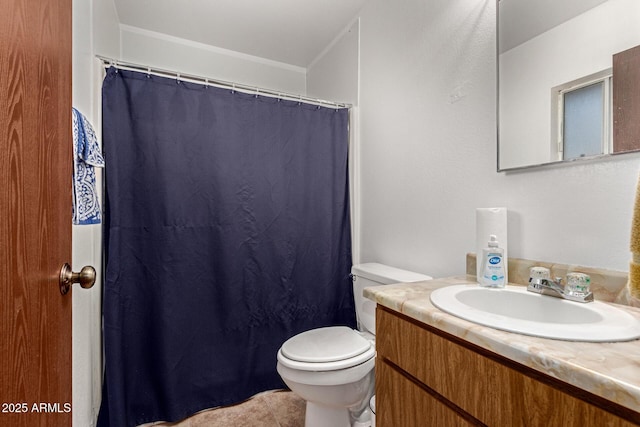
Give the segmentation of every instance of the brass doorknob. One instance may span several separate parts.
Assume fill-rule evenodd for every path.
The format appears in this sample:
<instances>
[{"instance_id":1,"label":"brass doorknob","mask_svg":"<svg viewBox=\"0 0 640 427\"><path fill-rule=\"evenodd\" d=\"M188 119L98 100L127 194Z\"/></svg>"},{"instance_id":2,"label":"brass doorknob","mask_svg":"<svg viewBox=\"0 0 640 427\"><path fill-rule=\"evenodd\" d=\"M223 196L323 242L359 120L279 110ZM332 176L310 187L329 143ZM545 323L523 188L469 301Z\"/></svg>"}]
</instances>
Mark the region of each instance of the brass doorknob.
<instances>
[{"instance_id":1,"label":"brass doorknob","mask_svg":"<svg viewBox=\"0 0 640 427\"><path fill-rule=\"evenodd\" d=\"M79 283L81 287L86 289L90 288L95 284L96 276L96 270L91 266L86 266L82 268L80 272L73 272L69 264L65 263L61 268L60 272L59 281L60 291L62 295L67 294L72 283Z\"/></svg>"}]
</instances>

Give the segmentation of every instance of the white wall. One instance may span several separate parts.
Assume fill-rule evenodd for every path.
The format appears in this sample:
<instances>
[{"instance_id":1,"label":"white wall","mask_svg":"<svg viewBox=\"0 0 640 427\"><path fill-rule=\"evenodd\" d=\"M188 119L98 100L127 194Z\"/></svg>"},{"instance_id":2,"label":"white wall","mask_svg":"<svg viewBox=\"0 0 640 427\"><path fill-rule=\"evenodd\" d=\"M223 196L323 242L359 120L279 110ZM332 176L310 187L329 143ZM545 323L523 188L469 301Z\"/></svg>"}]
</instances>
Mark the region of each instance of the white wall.
<instances>
[{"instance_id":1,"label":"white wall","mask_svg":"<svg viewBox=\"0 0 640 427\"><path fill-rule=\"evenodd\" d=\"M252 56L174 37L121 24L121 60L129 62L206 77L294 94L305 95L306 72L304 68Z\"/></svg>"},{"instance_id":2,"label":"white wall","mask_svg":"<svg viewBox=\"0 0 640 427\"><path fill-rule=\"evenodd\" d=\"M72 244L73 252L72 265L75 272L85 265L91 265L96 268L99 280L91 290L83 290L75 285L72 291L72 314L73 318L72 349L73 425L80 427L94 427L101 400L102 364L101 329L101 302L102 286L101 279L101 225L77 226L72 228L73 239ZM95 53L117 58L119 54L119 28L113 0L95 0L89 1L73 0L73 67L72 98L73 106L82 112L94 125L96 133L100 137L100 107L101 67L94 58ZM101 174L98 170L97 177L101 181Z\"/></svg>"},{"instance_id":3,"label":"white wall","mask_svg":"<svg viewBox=\"0 0 640 427\"><path fill-rule=\"evenodd\" d=\"M341 32L334 40L309 66L306 72L306 90L309 97L332 101L358 105L359 71L359 20L356 19Z\"/></svg>"},{"instance_id":4,"label":"white wall","mask_svg":"<svg viewBox=\"0 0 640 427\"><path fill-rule=\"evenodd\" d=\"M307 95L312 98L348 103L352 105L349 121L350 133L350 153L349 170L351 183L350 190L350 195L352 226L352 258L354 263L359 263L360 258L359 237L359 210L360 206L359 197L360 192L358 155L359 151L359 110L357 106L359 102L359 19L356 19L346 27L318 57L313 60L307 71Z\"/></svg>"},{"instance_id":5,"label":"white wall","mask_svg":"<svg viewBox=\"0 0 640 427\"><path fill-rule=\"evenodd\" d=\"M501 206L509 207L509 256L623 270L628 270L630 226L639 162L638 155L627 155L604 161L507 173L496 173L496 41L495 0L405 0L401 3L382 0L370 0L360 15L360 123L361 235L362 261L376 261L436 276L459 274L465 271L465 253L475 251L475 208Z\"/></svg>"}]
</instances>

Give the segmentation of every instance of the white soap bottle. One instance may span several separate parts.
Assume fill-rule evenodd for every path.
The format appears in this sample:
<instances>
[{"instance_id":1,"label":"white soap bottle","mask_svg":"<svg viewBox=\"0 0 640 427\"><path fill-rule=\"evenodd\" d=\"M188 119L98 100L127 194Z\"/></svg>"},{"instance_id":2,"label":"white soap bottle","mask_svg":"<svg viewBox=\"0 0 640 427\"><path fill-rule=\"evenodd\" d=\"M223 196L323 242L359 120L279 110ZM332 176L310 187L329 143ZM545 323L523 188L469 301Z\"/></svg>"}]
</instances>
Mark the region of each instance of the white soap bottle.
<instances>
[{"instance_id":1,"label":"white soap bottle","mask_svg":"<svg viewBox=\"0 0 640 427\"><path fill-rule=\"evenodd\" d=\"M498 246L499 244L495 235L490 235L490 238L487 247L483 249L481 275L479 279L479 285L486 287L503 288L505 284L504 250Z\"/></svg>"}]
</instances>

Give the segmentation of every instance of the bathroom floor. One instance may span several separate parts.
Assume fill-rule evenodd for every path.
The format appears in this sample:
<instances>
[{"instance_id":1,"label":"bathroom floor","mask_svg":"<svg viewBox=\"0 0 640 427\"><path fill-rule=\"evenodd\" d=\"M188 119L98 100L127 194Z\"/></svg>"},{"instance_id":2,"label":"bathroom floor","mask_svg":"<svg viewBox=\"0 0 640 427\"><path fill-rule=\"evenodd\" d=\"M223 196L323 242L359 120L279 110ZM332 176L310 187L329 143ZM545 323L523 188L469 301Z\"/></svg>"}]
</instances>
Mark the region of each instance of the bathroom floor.
<instances>
[{"instance_id":1,"label":"bathroom floor","mask_svg":"<svg viewBox=\"0 0 640 427\"><path fill-rule=\"evenodd\" d=\"M272 391L259 394L248 400L237 405L203 411L191 417L176 423L168 423L164 422L149 424L154 427L303 427L305 415L305 401L289 391Z\"/></svg>"}]
</instances>

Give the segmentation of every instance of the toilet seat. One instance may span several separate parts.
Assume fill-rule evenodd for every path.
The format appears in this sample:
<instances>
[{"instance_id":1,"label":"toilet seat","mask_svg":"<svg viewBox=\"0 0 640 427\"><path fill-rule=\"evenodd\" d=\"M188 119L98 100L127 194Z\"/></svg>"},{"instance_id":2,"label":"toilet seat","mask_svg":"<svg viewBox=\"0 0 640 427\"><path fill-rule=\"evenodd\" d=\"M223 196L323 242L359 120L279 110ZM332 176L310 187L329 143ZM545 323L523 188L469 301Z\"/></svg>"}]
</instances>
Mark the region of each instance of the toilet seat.
<instances>
[{"instance_id":1,"label":"toilet seat","mask_svg":"<svg viewBox=\"0 0 640 427\"><path fill-rule=\"evenodd\" d=\"M299 334L291 338L284 343L278 352L277 358L280 363L289 368L308 371L327 371L345 369L365 362L375 356L375 349L374 344L352 329L342 326L313 329Z\"/></svg>"}]
</instances>

